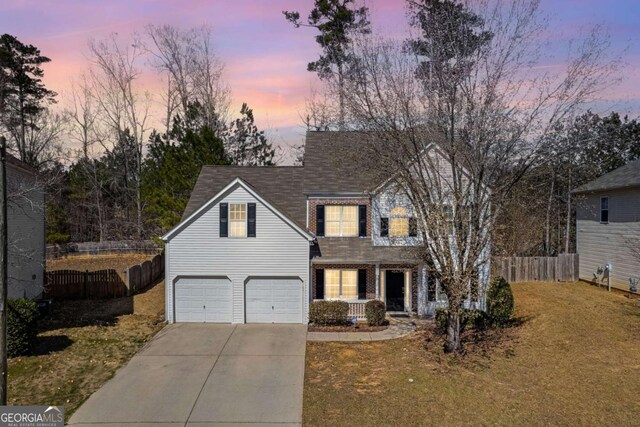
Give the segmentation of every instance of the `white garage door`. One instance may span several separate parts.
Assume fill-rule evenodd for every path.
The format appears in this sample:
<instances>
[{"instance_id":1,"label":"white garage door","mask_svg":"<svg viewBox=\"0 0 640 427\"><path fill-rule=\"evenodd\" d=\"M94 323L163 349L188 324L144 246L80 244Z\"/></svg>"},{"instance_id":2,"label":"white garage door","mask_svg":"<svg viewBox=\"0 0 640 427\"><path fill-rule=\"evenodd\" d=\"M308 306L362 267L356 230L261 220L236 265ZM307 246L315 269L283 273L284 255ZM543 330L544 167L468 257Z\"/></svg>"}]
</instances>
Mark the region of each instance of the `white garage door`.
<instances>
[{"instance_id":1,"label":"white garage door","mask_svg":"<svg viewBox=\"0 0 640 427\"><path fill-rule=\"evenodd\" d=\"M246 323L302 323L303 286L301 279L251 279L247 282L246 289Z\"/></svg>"},{"instance_id":2,"label":"white garage door","mask_svg":"<svg viewBox=\"0 0 640 427\"><path fill-rule=\"evenodd\" d=\"M175 322L197 322L230 323L232 320L232 290L231 281L226 278L180 278L175 285Z\"/></svg>"}]
</instances>

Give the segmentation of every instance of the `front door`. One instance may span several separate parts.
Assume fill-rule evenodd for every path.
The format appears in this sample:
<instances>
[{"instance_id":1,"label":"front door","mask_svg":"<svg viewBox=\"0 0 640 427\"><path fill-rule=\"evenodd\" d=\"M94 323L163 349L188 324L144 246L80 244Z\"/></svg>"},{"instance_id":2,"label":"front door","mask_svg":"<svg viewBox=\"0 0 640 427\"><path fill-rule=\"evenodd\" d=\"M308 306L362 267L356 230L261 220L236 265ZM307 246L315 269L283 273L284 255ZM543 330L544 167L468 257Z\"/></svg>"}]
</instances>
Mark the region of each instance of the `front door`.
<instances>
[{"instance_id":1,"label":"front door","mask_svg":"<svg viewBox=\"0 0 640 427\"><path fill-rule=\"evenodd\" d=\"M405 309L404 305L405 295L405 287L404 278L405 276L403 271L393 270L386 270L385 283L386 307L387 311L404 311Z\"/></svg>"}]
</instances>

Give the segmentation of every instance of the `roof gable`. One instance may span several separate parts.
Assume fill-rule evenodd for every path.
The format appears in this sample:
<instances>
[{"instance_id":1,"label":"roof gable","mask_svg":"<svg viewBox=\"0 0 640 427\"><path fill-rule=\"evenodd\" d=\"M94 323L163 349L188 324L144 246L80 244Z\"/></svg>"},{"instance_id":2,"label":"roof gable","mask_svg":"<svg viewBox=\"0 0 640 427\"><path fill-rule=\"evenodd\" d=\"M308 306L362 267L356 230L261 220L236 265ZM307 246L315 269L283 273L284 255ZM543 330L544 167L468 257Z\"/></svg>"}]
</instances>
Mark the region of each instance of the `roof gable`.
<instances>
[{"instance_id":1,"label":"roof gable","mask_svg":"<svg viewBox=\"0 0 640 427\"><path fill-rule=\"evenodd\" d=\"M266 206L277 216L290 226L302 236L309 240L313 240L314 236L299 225L284 212L276 207L262 196L250 185L242 179L238 177L230 182L216 194L185 218L172 229L162 236L162 240L168 241L186 227L192 222L213 206L228 192L234 190L236 186L242 187L256 199Z\"/></svg>"}]
</instances>

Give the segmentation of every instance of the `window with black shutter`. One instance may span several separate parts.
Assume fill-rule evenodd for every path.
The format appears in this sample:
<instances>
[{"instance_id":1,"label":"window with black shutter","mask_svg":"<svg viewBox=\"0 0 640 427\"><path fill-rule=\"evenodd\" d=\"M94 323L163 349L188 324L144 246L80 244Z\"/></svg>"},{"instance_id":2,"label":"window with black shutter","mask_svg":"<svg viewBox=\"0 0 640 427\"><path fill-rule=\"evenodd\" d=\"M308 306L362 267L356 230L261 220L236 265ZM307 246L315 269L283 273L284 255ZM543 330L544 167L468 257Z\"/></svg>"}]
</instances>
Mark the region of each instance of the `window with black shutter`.
<instances>
[{"instance_id":1,"label":"window with black shutter","mask_svg":"<svg viewBox=\"0 0 640 427\"><path fill-rule=\"evenodd\" d=\"M414 217L410 217L409 220L409 236L412 237L416 237L418 233L417 219Z\"/></svg>"},{"instance_id":2,"label":"window with black shutter","mask_svg":"<svg viewBox=\"0 0 640 427\"><path fill-rule=\"evenodd\" d=\"M367 206L365 205L359 205L359 237L366 237L367 233Z\"/></svg>"},{"instance_id":3,"label":"window with black shutter","mask_svg":"<svg viewBox=\"0 0 640 427\"><path fill-rule=\"evenodd\" d=\"M228 237L228 204L226 203L220 203L219 227L219 231L220 237Z\"/></svg>"},{"instance_id":4,"label":"window with black shutter","mask_svg":"<svg viewBox=\"0 0 640 427\"><path fill-rule=\"evenodd\" d=\"M362 300L367 298L366 297L366 290L367 274L367 270L365 269L359 269L358 272L358 299Z\"/></svg>"},{"instance_id":5,"label":"window with black shutter","mask_svg":"<svg viewBox=\"0 0 640 427\"><path fill-rule=\"evenodd\" d=\"M324 236L325 234L325 206L323 205L317 205L316 208L316 235L320 237Z\"/></svg>"},{"instance_id":6,"label":"window with black shutter","mask_svg":"<svg viewBox=\"0 0 640 427\"><path fill-rule=\"evenodd\" d=\"M380 236L384 237L388 237L389 233L389 218L380 218Z\"/></svg>"},{"instance_id":7,"label":"window with black shutter","mask_svg":"<svg viewBox=\"0 0 640 427\"><path fill-rule=\"evenodd\" d=\"M256 237L256 203L247 203L247 237Z\"/></svg>"},{"instance_id":8,"label":"window with black shutter","mask_svg":"<svg viewBox=\"0 0 640 427\"><path fill-rule=\"evenodd\" d=\"M325 283L324 278L324 269L317 269L316 272L316 293L315 298L318 299L324 299L324 287Z\"/></svg>"}]
</instances>

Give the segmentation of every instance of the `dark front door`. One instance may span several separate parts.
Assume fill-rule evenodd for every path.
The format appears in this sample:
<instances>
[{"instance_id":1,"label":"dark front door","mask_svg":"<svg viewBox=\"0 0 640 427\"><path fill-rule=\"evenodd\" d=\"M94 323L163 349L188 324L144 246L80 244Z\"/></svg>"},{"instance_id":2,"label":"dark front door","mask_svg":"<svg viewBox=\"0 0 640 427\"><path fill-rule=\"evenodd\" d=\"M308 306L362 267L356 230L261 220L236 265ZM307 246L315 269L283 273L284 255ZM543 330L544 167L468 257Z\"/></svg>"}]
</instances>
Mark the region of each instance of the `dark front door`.
<instances>
[{"instance_id":1,"label":"dark front door","mask_svg":"<svg viewBox=\"0 0 640 427\"><path fill-rule=\"evenodd\" d=\"M405 288L404 279L404 272L400 271L388 270L386 271L385 284L386 306L387 311L404 311Z\"/></svg>"}]
</instances>

